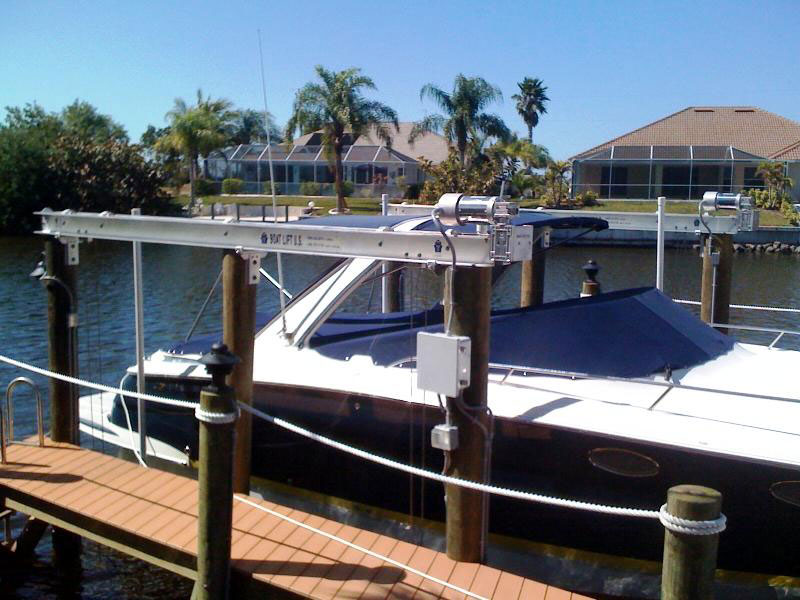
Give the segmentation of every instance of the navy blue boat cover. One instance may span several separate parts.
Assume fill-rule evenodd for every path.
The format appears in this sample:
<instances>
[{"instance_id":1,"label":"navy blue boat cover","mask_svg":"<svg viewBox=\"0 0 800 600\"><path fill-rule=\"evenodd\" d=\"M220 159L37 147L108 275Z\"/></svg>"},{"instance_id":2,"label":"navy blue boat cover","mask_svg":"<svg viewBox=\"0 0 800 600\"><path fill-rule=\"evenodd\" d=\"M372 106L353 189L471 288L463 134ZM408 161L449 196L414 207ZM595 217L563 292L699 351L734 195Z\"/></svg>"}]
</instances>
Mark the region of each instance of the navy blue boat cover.
<instances>
[{"instance_id":1,"label":"navy blue boat cover","mask_svg":"<svg viewBox=\"0 0 800 600\"><path fill-rule=\"evenodd\" d=\"M603 294L593 297L555 302L532 308L494 311L491 319L490 362L498 364L569 371L598 375L625 377L641 377L671 369L675 370L703 363L729 351L733 346L733 340L710 327L654 288L639 288ZM369 355L376 364L387 365L415 356L417 331L442 331L442 308L438 307L424 312L368 315L333 315L311 339L310 346L326 356L344 360L354 355Z\"/></svg>"},{"instance_id":2,"label":"navy blue boat cover","mask_svg":"<svg viewBox=\"0 0 800 600\"><path fill-rule=\"evenodd\" d=\"M718 332L654 288L636 288L589 297L555 302L531 308L494 311L491 319L490 362L498 364L569 371L598 375L625 377L641 377L671 369L675 370L703 363L729 351L733 346L733 339ZM440 305L427 311L361 315L340 313L328 319L310 340L310 347L331 358L346 360L355 355L369 355L376 364L388 365L416 356L416 332L421 331L443 331L443 312ZM204 353L220 335L210 335L175 346L169 350L176 353ZM265 325L273 315L260 313L257 317L257 330Z\"/></svg>"},{"instance_id":3,"label":"navy blue boat cover","mask_svg":"<svg viewBox=\"0 0 800 600\"><path fill-rule=\"evenodd\" d=\"M376 229L382 227L394 227L402 222L422 217L403 215L344 215L342 216L326 216L301 219L292 223L294 225L334 226L339 227ZM577 216L549 215L546 211L524 211L511 220L513 225L531 225L535 228L547 226L558 229L569 228L580 228L600 230L608 228L608 224L605 220L593 217ZM430 219L419 225L414 229L422 231L436 231L438 226ZM467 232L476 230L474 225L457 226L455 229Z\"/></svg>"}]
</instances>

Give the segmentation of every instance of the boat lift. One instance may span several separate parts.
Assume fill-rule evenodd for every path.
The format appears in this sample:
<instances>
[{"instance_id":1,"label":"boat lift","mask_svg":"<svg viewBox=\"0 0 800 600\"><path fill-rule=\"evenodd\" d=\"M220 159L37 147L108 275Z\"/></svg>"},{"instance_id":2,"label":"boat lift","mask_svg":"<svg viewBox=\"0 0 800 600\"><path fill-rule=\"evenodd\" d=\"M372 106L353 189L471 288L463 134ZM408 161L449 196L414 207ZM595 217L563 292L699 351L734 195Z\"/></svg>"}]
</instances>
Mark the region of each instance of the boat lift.
<instances>
[{"instance_id":1,"label":"boat lift","mask_svg":"<svg viewBox=\"0 0 800 600\"><path fill-rule=\"evenodd\" d=\"M270 252L349 258L362 258L417 263L452 264L451 254L442 244L441 233L426 231L393 231L388 228L374 229L298 222L282 223L241 222L231 218L223 221L150 216L66 211L56 212L46 209L37 213L42 219L42 228L36 233L54 236L70 246L70 264L77 264L78 253L76 241L97 239L149 243L157 243L237 250L240 254L261 257ZM486 267L529 259L532 251L532 234L530 228L512 226L509 219L517 214L519 205L496 198L447 194L456 197L427 208L427 216L434 210L444 224L481 223L476 231L468 233L453 229L447 233L457 251L457 265Z\"/></svg>"},{"instance_id":2,"label":"boat lift","mask_svg":"<svg viewBox=\"0 0 800 600\"><path fill-rule=\"evenodd\" d=\"M135 208L130 215L45 210L35 213L43 219L39 234L53 236L66 245L69 265L79 263L79 241L97 239L132 242L134 251L135 322L137 346L137 388L140 393L144 391L143 309L141 263L141 243L159 243L235 250L246 263L248 280L251 285L257 284L262 273L261 260L268 252L418 263L431 267L438 265L486 267L531 259L533 243L532 227L512 226L511 219L519 213L518 204L494 197L445 194L435 206L426 208L426 217L431 214L441 231L393 231L388 227L366 228L352 222L346 227L335 225L339 219L344 224L346 216L328 220L321 226L312 221L295 223L264 223L242 222L232 218L225 220L205 220L141 215ZM144 419L144 404L139 402L140 460L145 461L146 423ZM453 228L466 224L475 224L474 232Z\"/></svg>"}]
</instances>

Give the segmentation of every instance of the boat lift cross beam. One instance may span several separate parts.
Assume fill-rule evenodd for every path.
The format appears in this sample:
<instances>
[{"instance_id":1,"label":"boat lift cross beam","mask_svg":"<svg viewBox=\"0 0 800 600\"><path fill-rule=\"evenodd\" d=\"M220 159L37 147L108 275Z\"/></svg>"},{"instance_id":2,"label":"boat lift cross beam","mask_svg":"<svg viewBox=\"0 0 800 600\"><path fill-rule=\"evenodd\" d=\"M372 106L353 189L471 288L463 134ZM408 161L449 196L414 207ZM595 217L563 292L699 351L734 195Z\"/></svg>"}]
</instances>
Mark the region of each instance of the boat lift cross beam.
<instances>
[{"instance_id":1,"label":"boat lift cross beam","mask_svg":"<svg viewBox=\"0 0 800 600\"><path fill-rule=\"evenodd\" d=\"M294 223L258 223L102 213L74 212L69 210L57 212L46 209L37 213L42 219L42 227L37 233L64 239L97 239L229 249L245 253L265 254L270 252L350 258L361 258L425 264L451 264L453 258L439 232L421 231L393 231L386 228L375 229ZM517 227L507 224L493 226L489 220L489 227L479 227L475 234L450 230L448 238L457 249L457 265L488 267L498 263L506 264L530 258L532 250L532 232L530 227ZM498 253L498 243L504 251Z\"/></svg>"}]
</instances>

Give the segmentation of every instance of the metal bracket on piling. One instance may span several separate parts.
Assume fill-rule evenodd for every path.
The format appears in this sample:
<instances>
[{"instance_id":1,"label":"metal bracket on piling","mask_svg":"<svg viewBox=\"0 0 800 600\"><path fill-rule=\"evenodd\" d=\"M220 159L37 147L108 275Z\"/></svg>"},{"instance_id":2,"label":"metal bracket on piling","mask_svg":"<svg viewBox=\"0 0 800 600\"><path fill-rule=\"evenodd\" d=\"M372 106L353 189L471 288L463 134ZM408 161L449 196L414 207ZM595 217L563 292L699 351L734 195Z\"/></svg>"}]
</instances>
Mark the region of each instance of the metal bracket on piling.
<instances>
[{"instance_id":1,"label":"metal bracket on piling","mask_svg":"<svg viewBox=\"0 0 800 600\"><path fill-rule=\"evenodd\" d=\"M75 237L59 237L59 241L66 246L67 253L66 254L66 261L67 265L74 266L79 264L79 238Z\"/></svg>"},{"instance_id":2,"label":"metal bracket on piling","mask_svg":"<svg viewBox=\"0 0 800 600\"><path fill-rule=\"evenodd\" d=\"M241 257L241 258L247 262L248 268L247 275L248 273L248 281L250 285L256 285L259 283L261 271L261 262L263 257L263 253L253 252L247 252L240 248L237 248L237 252Z\"/></svg>"}]
</instances>

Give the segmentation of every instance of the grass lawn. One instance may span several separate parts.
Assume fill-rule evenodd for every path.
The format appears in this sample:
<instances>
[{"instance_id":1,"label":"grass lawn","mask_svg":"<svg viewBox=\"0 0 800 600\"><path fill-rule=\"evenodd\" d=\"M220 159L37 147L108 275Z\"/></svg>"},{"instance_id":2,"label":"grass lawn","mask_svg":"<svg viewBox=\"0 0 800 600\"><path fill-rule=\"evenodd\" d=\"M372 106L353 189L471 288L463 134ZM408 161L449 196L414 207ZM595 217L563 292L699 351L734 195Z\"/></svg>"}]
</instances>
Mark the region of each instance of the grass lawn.
<instances>
[{"instance_id":1,"label":"grass lawn","mask_svg":"<svg viewBox=\"0 0 800 600\"><path fill-rule=\"evenodd\" d=\"M623 201L605 200L599 202L597 206L580 208L580 210L595 211L634 212L655 213L657 209L657 201ZM761 209L758 222L763 226L789 226L790 222L778 211ZM697 214L697 204L688 202L668 202L666 206L666 213L679 214ZM541 205L535 201L521 202L521 207L534 208Z\"/></svg>"},{"instance_id":2,"label":"grass lawn","mask_svg":"<svg viewBox=\"0 0 800 600\"><path fill-rule=\"evenodd\" d=\"M327 213L327 210L336 206L336 198L328 196L315 197L282 195L278 195L275 202L280 206L286 205L306 207L309 201L314 201L315 206L323 209L320 214ZM219 203L223 204L264 205L272 206L272 197L267 195L255 196L243 196L227 195L225 196L211 196L201 197L204 204ZM380 198L347 197L346 201L353 214L380 214ZM187 205L190 197L181 195L178 201L183 205Z\"/></svg>"},{"instance_id":3,"label":"grass lawn","mask_svg":"<svg viewBox=\"0 0 800 600\"><path fill-rule=\"evenodd\" d=\"M614 201L605 200L592 207L586 207L580 210L595 211L641 212L654 213L657 209L657 201ZM325 209L319 213L325 213L336 206L336 198L328 196L317 197L278 195L276 199L278 205L307 206L308 200L313 200L316 206ZM216 203L230 204L237 203L244 205L271 205L271 196L230 196L209 196L201 198L205 204ZM347 203L353 214L378 214L380 210L380 198L347 197ZM786 218L778 211L761 210L759 218L761 226L786 226L790 225ZM697 204L686 202L668 202L666 212L674 214L697 214ZM520 206L524 208L535 208L541 205L537 200L520 202ZM181 195L177 199L182 205L186 205L189 199L187 195Z\"/></svg>"}]
</instances>

